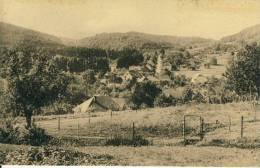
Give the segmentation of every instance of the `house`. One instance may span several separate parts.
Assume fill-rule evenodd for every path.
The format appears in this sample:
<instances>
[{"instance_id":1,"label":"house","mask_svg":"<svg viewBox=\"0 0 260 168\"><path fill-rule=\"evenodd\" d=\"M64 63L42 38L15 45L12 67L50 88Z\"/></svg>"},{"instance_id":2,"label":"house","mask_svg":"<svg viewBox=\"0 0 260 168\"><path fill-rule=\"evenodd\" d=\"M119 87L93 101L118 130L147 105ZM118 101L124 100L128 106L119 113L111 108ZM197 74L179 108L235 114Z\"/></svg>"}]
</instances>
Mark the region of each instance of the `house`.
<instances>
[{"instance_id":1,"label":"house","mask_svg":"<svg viewBox=\"0 0 260 168\"><path fill-rule=\"evenodd\" d=\"M154 71L156 66L154 62L151 60L149 60L146 64L144 68L149 71Z\"/></svg>"},{"instance_id":2,"label":"house","mask_svg":"<svg viewBox=\"0 0 260 168\"><path fill-rule=\"evenodd\" d=\"M116 111L120 110L120 105L115 102L111 97L107 96L93 96L84 102L74 108L73 109L74 113L83 113L90 112L107 111L109 110Z\"/></svg>"},{"instance_id":3,"label":"house","mask_svg":"<svg viewBox=\"0 0 260 168\"><path fill-rule=\"evenodd\" d=\"M148 81L148 78L145 76L143 76L139 78L138 77L137 82L141 83L140 82Z\"/></svg>"},{"instance_id":4,"label":"house","mask_svg":"<svg viewBox=\"0 0 260 168\"><path fill-rule=\"evenodd\" d=\"M141 66L130 66L129 69L131 71L142 71L143 69L143 67Z\"/></svg>"},{"instance_id":5,"label":"house","mask_svg":"<svg viewBox=\"0 0 260 168\"><path fill-rule=\"evenodd\" d=\"M123 81L130 81L134 78L133 74L129 71L128 71L125 73L124 74L122 77Z\"/></svg>"},{"instance_id":6,"label":"house","mask_svg":"<svg viewBox=\"0 0 260 168\"><path fill-rule=\"evenodd\" d=\"M117 64L110 64L110 68L111 72L116 72L117 70Z\"/></svg>"}]
</instances>

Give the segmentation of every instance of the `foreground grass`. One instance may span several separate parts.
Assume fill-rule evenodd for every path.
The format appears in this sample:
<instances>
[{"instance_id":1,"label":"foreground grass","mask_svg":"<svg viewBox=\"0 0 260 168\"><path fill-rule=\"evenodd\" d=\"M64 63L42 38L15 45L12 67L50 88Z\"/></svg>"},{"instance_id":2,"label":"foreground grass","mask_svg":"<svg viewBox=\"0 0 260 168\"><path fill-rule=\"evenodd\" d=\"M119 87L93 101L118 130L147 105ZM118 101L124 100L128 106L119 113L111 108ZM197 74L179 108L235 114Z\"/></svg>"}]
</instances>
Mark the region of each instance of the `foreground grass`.
<instances>
[{"instance_id":1,"label":"foreground grass","mask_svg":"<svg viewBox=\"0 0 260 168\"><path fill-rule=\"evenodd\" d=\"M121 165L144 166L260 166L260 149L240 149L234 148L212 147L201 147L193 146L179 147L175 146L169 147L164 146L162 147L157 146L137 147L126 147L121 146L117 147L66 147L66 150L77 151L95 156L98 156L92 158L91 163L95 163L95 165L105 165L104 163L115 165ZM26 149L30 148L29 146L19 145L6 145L0 144L0 152L6 150L10 152L15 151L19 149ZM110 157L103 157L104 156L112 156Z\"/></svg>"},{"instance_id":2,"label":"foreground grass","mask_svg":"<svg viewBox=\"0 0 260 168\"><path fill-rule=\"evenodd\" d=\"M120 165L145 166L260 166L260 149L252 149L254 150L232 148L212 147L198 147L194 146L178 147L177 146L169 147L147 146L149 147L140 147L136 148L132 147L81 147L75 149L83 152L86 151L93 152L99 154L109 154L120 160Z\"/></svg>"}]
</instances>

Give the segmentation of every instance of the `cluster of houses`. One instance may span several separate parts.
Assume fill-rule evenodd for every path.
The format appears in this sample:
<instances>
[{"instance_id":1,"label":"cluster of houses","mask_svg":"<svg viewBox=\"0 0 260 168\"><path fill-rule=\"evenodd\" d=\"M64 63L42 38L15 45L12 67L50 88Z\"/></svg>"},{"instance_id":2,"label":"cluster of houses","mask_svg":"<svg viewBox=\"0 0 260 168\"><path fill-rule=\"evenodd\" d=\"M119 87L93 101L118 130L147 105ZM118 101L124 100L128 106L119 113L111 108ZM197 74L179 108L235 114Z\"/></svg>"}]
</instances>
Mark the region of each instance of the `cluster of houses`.
<instances>
[{"instance_id":1,"label":"cluster of houses","mask_svg":"<svg viewBox=\"0 0 260 168\"><path fill-rule=\"evenodd\" d=\"M100 81L102 83L109 88L113 89L118 89L122 91L122 93L127 90L126 87L129 83L134 82L140 82L151 81L158 84L163 81L171 82L170 74L172 73L172 69L171 65L164 60L163 55L159 55L157 59L157 63L155 63L151 60L146 61L146 63L142 65L134 66L130 66L128 69L124 68L117 68L115 63L110 64L111 71L106 73ZM87 100L73 109L75 113L78 113L94 111L106 111L110 110L114 111L123 110L130 108L126 98L123 96L118 96L96 95ZM180 97L182 96L185 90L184 87L173 88L169 88L165 87L163 91L164 94L169 96ZM191 81L193 84L207 81L207 77L199 73L193 77ZM173 74L179 75L177 72Z\"/></svg>"},{"instance_id":2,"label":"cluster of houses","mask_svg":"<svg viewBox=\"0 0 260 168\"><path fill-rule=\"evenodd\" d=\"M155 63L151 60L149 60L144 64L143 65L131 66L127 69L123 68L118 69L116 68L116 64L111 64L110 67L111 71L105 74L103 79L101 79L101 83L105 84L109 87L119 87L123 85L128 83L133 80L136 80L136 82L152 81L153 82L158 83L161 81L171 81L170 77L169 72L171 72L172 66L168 63L164 62L160 54L158 57L157 63Z\"/></svg>"},{"instance_id":3,"label":"cluster of houses","mask_svg":"<svg viewBox=\"0 0 260 168\"><path fill-rule=\"evenodd\" d=\"M123 90L129 83L133 82L140 82L151 81L158 84L162 81L171 81L169 74L171 70L171 65L164 62L161 56L159 56L156 64L152 60L148 60L144 65L131 66L127 69L123 68L117 69L115 63L110 63L110 70L112 71L106 73L103 78L99 81L109 88L115 89L115 88ZM103 95L97 95L92 97L73 109L77 113L91 111L101 111L114 110L114 111L127 109L129 107L127 102L125 98L115 98Z\"/></svg>"}]
</instances>

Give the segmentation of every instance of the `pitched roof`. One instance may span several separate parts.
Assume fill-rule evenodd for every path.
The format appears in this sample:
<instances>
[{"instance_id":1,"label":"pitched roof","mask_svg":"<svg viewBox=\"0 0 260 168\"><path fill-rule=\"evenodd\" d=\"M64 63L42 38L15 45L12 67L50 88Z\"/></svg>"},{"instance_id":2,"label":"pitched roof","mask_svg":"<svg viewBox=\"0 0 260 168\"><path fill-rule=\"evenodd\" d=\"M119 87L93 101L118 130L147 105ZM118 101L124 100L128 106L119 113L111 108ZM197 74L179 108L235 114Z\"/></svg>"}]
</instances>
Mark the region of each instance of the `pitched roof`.
<instances>
[{"instance_id":1,"label":"pitched roof","mask_svg":"<svg viewBox=\"0 0 260 168\"><path fill-rule=\"evenodd\" d=\"M120 108L119 104L118 104L111 98L107 96L93 96L73 109L74 112L79 113L91 111L105 111L109 110L118 111Z\"/></svg>"}]
</instances>

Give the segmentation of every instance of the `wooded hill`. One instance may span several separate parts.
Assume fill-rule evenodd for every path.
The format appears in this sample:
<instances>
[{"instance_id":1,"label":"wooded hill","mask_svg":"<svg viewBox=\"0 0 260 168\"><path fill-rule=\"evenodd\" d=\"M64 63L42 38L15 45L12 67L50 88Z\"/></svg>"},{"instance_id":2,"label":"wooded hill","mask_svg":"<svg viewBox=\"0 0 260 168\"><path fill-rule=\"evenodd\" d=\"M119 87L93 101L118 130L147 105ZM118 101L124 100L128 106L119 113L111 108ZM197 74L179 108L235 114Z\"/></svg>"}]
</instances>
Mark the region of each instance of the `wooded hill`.
<instances>
[{"instance_id":1,"label":"wooded hill","mask_svg":"<svg viewBox=\"0 0 260 168\"><path fill-rule=\"evenodd\" d=\"M260 24L254 26L252 26L244 29L238 33L228 36L222 38L221 41L222 42L240 43L243 42L247 43L256 42L260 42Z\"/></svg>"}]
</instances>

